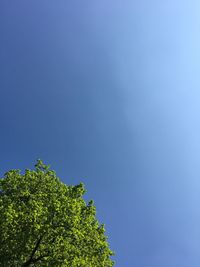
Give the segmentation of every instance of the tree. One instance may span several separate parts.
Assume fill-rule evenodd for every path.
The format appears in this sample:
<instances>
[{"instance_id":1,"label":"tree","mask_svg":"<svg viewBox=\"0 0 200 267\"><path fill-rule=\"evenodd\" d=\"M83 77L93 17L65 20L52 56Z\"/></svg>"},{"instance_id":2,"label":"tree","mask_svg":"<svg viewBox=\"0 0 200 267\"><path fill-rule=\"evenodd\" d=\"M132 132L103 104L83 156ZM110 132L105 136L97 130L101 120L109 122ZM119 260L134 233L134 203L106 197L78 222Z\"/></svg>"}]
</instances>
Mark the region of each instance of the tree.
<instances>
[{"instance_id":1,"label":"tree","mask_svg":"<svg viewBox=\"0 0 200 267\"><path fill-rule=\"evenodd\" d=\"M42 161L38 160L34 170L25 170L24 175L18 170L9 170L0 181L0 267L23 267L36 266L47 267L51 266L56 267L111 267L114 263L111 258L112 252L109 248L105 234L104 225L99 224L96 218L96 211L92 200L87 205L83 198L85 191L83 183L73 186L68 186L61 182L54 171L50 170L48 166L44 165Z\"/></svg>"}]
</instances>

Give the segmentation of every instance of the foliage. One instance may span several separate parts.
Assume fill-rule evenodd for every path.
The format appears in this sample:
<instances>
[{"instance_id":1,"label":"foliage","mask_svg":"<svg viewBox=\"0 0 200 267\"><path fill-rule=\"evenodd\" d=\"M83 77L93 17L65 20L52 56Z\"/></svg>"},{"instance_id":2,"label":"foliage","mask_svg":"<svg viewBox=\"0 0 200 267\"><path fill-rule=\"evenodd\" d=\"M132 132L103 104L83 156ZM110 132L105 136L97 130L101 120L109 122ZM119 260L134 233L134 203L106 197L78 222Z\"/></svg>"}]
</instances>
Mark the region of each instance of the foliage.
<instances>
[{"instance_id":1,"label":"foliage","mask_svg":"<svg viewBox=\"0 0 200 267\"><path fill-rule=\"evenodd\" d=\"M36 266L47 267L51 266L56 267L110 267L114 264L110 257L113 253L109 248L105 234L104 225L99 224L96 218L96 212L92 200L87 205L83 198L85 191L83 183L73 186L68 186L61 182L54 171L50 170L48 166L44 165L42 161L38 160L34 170L26 170L24 174L17 170L12 170L6 173L4 178L0 179L0 267L21 267Z\"/></svg>"}]
</instances>

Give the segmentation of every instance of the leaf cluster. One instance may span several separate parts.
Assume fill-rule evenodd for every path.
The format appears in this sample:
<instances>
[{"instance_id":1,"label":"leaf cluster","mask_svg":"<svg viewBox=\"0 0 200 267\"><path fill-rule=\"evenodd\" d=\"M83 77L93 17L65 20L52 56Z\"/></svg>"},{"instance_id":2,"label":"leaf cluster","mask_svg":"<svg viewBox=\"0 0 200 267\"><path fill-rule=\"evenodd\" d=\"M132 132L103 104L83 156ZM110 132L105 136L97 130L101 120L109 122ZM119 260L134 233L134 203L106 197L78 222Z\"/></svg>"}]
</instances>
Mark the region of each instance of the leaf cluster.
<instances>
[{"instance_id":1,"label":"leaf cluster","mask_svg":"<svg viewBox=\"0 0 200 267\"><path fill-rule=\"evenodd\" d=\"M96 218L96 209L91 200L87 205L82 196L86 191L82 183L74 186L70 186L61 182L54 171L50 170L49 166L44 165L42 161L38 160L34 170L26 170L24 174L17 170L12 170L6 173L0 181L0 267L22 267L35 266L48 267L52 266L57 267L110 267L114 264L110 256L114 254L109 248L105 231L104 225L99 224Z\"/></svg>"}]
</instances>

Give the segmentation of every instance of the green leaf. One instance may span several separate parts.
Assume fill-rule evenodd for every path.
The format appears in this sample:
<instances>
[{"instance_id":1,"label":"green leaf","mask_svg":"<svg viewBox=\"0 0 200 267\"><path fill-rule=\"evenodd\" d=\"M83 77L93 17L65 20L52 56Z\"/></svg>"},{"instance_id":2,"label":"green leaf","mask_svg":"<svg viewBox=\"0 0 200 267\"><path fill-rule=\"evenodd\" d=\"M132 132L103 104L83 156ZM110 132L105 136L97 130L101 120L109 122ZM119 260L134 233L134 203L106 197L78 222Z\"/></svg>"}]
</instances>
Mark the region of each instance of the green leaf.
<instances>
[{"instance_id":1,"label":"green leaf","mask_svg":"<svg viewBox=\"0 0 200 267\"><path fill-rule=\"evenodd\" d=\"M62 183L53 171L40 160L38 160L35 166L35 170L26 170L23 175L19 170L12 170L6 173L0 181L0 238L1 242L0 251L0 267L9 267L13 266L18 267L34 266L49 267L112 267L114 263L111 257L114 253L110 249L107 241L107 237L104 234L105 230L104 225L99 224L96 218L96 209L92 200L87 205L82 196L86 191L83 183L74 186L70 186Z\"/></svg>"}]
</instances>

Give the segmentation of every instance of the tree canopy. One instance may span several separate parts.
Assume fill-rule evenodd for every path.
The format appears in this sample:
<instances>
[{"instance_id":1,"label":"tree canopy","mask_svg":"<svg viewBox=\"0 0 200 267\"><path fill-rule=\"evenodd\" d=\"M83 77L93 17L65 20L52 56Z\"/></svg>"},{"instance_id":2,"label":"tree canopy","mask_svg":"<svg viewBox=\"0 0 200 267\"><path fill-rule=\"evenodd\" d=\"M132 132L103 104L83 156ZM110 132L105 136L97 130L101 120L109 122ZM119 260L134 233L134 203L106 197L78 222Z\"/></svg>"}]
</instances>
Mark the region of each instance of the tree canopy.
<instances>
[{"instance_id":1,"label":"tree canopy","mask_svg":"<svg viewBox=\"0 0 200 267\"><path fill-rule=\"evenodd\" d=\"M53 171L40 160L38 160L34 170L26 170L23 174L18 170L9 170L0 181L0 267L26 267L30 266L53 267L110 267L115 264L110 257L114 254L110 249L108 244L104 226L97 221L96 216L96 210L92 200L88 204L83 200L83 195L86 191L82 183L74 186L63 184Z\"/></svg>"}]
</instances>

